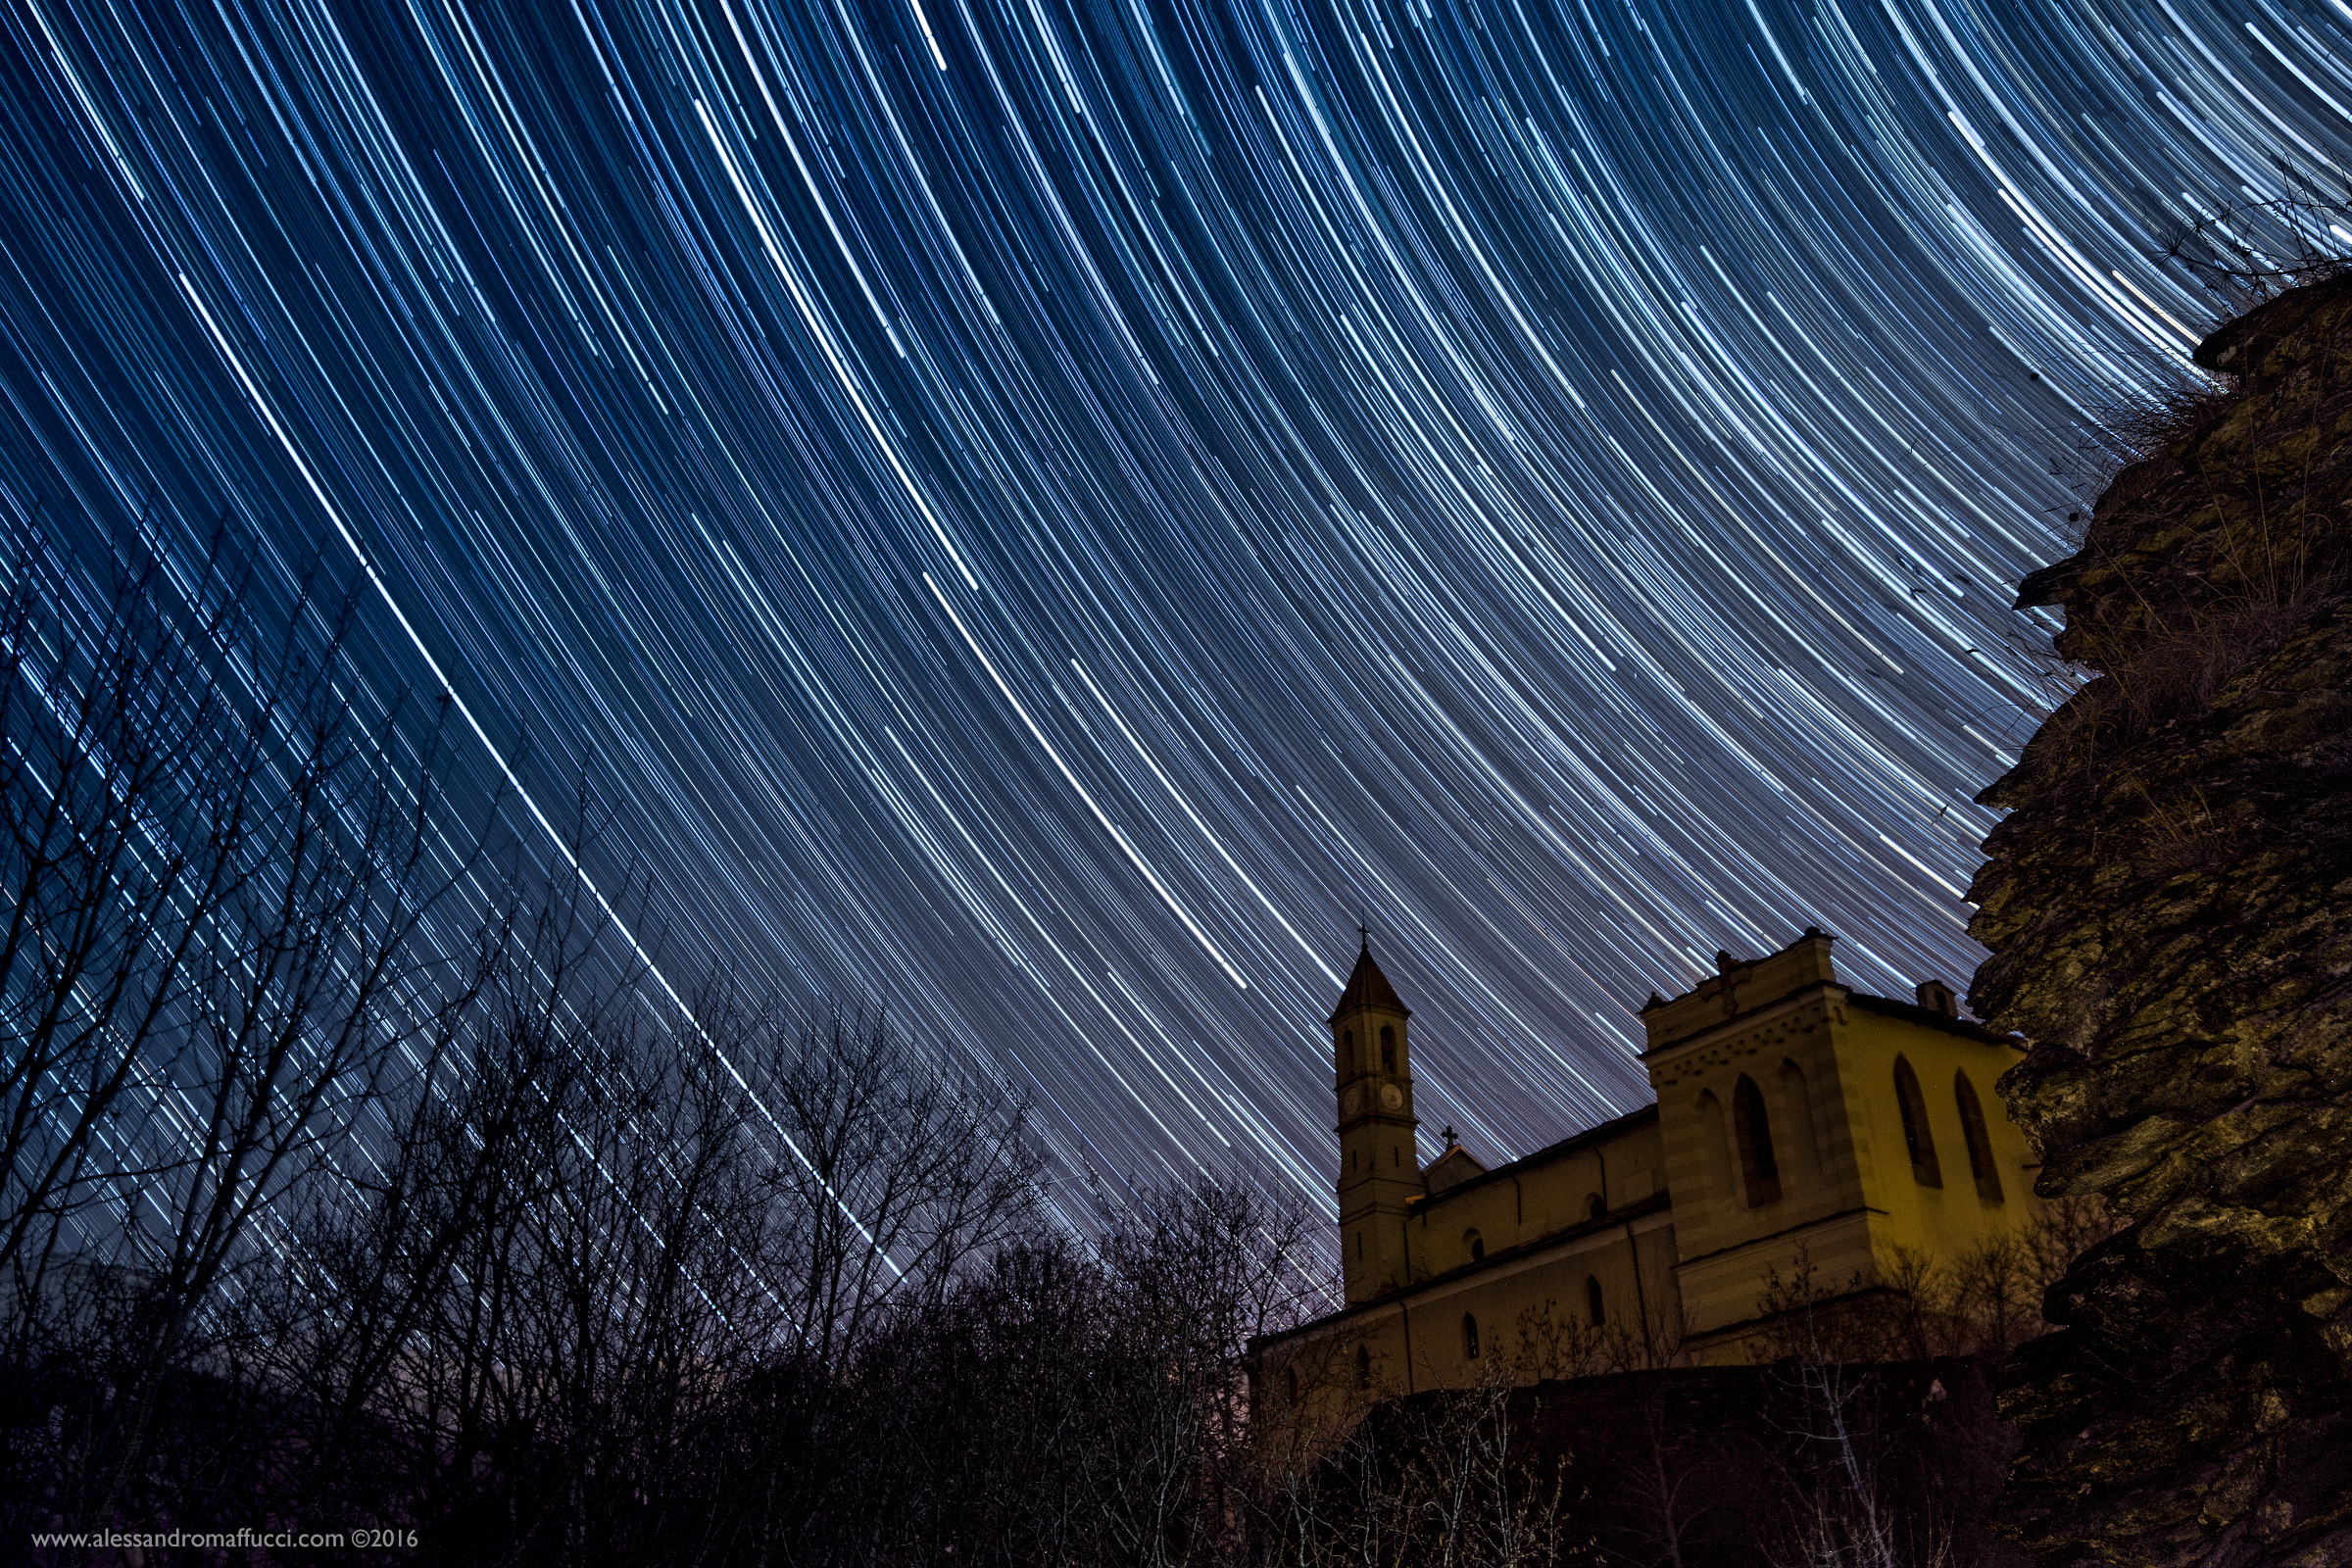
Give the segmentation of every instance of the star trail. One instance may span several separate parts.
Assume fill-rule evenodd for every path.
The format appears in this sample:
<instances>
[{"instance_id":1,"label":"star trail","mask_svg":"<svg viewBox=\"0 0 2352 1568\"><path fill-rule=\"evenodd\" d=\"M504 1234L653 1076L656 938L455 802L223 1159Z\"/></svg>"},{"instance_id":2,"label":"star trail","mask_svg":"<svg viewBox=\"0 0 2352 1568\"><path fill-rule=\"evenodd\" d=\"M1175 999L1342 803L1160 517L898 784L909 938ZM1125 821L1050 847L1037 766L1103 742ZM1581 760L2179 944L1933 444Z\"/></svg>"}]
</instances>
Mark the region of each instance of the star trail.
<instances>
[{"instance_id":1,"label":"star trail","mask_svg":"<svg viewBox=\"0 0 2352 1568\"><path fill-rule=\"evenodd\" d=\"M1329 1202L1328 1011L1362 920L1414 1013L1421 1108L1489 1155L1521 1152L1646 1100L1633 1007L1818 922L1855 985L1891 994L1974 969L1963 896L1991 814L1970 802L2060 692L2013 584L2066 546L2107 410L2180 382L2217 301L2161 248L2199 213L2340 178L2352 135L2352 8L1932 0L600 0L67 5L25 0L7 17L0 511L35 548L97 572L133 532L191 563L224 517L261 616L289 616L306 570L356 585L355 702L451 696L455 811L503 811L513 843L550 868L574 852L663 987L684 998L723 971L777 997L878 1001L912 1038L1030 1096L1059 1171L1140 1179L1241 1163Z\"/></svg>"}]
</instances>

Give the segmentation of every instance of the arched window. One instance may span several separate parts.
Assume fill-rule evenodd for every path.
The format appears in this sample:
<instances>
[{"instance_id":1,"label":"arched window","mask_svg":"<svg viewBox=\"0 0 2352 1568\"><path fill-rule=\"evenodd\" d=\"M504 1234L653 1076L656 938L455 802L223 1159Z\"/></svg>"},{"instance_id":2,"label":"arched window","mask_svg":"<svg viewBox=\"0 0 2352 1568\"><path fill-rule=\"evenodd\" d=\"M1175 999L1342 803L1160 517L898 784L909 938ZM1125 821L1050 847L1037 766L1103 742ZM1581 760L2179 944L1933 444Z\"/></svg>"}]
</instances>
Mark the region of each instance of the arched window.
<instances>
[{"instance_id":1,"label":"arched window","mask_svg":"<svg viewBox=\"0 0 2352 1568\"><path fill-rule=\"evenodd\" d=\"M1784 1059L1777 1072L1778 1099L1784 1113L1783 1147L1787 1150L1789 1170L1801 1188L1805 1182L1821 1179L1822 1159L1809 1090L1804 1074L1791 1059Z\"/></svg>"},{"instance_id":2,"label":"arched window","mask_svg":"<svg viewBox=\"0 0 2352 1568\"><path fill-rule=\"evenodd\" d=\"M1986 1125L1978 1097L1964 1071L1955 1071L1955 1096L1973 1177L1981 1198L1989 1202L2004 1202L2004 1194L1995 1163Z\"/></svg>"},{"instance_id":3,"label":"arched window","mask_svg":"<svg viewBox=\"0 0 2352 1568\"><path fill-rule=\"evenodd\" d=\"M1358 1065L1356 1060L1352 1030L1343 1031L1340 1051L1339 1071L1344 1075L1355 1070Z\"/></svg>"},{"instance_id":4,"label":"arched window","mask_svg":"<svg viewBox=\"0 0 2352 1568\"><path fill-rule=\"evenodd\" d=\"M1356 1250L1359 1262L1364 1254L1362 1232L1360 1230L1355 1234Z\"/></svg>"},{"instance_id":5,"label":"arched window","mask_svg":"<svg viewBox=\"0 0 2352 1568\"><path fill-rule=\"evenodd\" d=\"M1480 1352L1479 1331L1476 1316L1465 1313L1462 1320L1462 1328L1465 1358L1470 1359L1478 1359Z\"/></svg>"},{"instance_id":6,"label":"arched window","mask_svg":"<svg viewBox=\"0 0 2352 1568\"><path fill-rule=\"evenodd\" d=\"M1588 1219L1597 1220L1603 1217L1606 1211L1606 1204L1599 1193L1588 1194L1587 1203Z\"/></svg>"},{"instance_id":7,"label":"arched window","mask_svg":"<svg viewBox=\"0 0 2352 1568\"><path fill-rule=\"evenodd\" d=\"M1296 1369L1285 1369L1287 1402L1294 1407L1298 1402L1299 1387Z\"/></svg>"},{"instance_id":8,"label":"arched window","mask_svg":"<svg viewBox=\"0 0 2352 1568\"><path fill-rule=\"evenodd\" d=\"M1898 1055L1894 1063L1893 1076L1904 1140L1916 1181L1923 1186L1939 1189L1942 1184L1925 1102L1915 1073L1905 1056Z\"/></svg>"},{"instance_id":9,"label":"arched window","mask_svg":"<svg viewBox=\"0 0 2352 1568\"><path fill-rule=\"evenodd\" d=\"M1372 1387L1371 1357L1367 1347L1358 1346L1356 1358L1358 1388L1368 1389Z\"/></svg>"},{"instance_id":10,"label":"arched window","mask_svg":"<svg viewBox=\"0 0 2352 1568\"><path fill-rule=\"evenodd\" d=\"M1604 1302L1602 1288L1596 1276L1589 1275L1585 1285L1588 1315L1591 1325L1596 1329L1602 1327L1605 1321Z\"/></svg>"},{"instance_id":11,"label":"arched window","mask_svg":"<svg viewBox=\"0 0 2352 1568\"><path fill-rule=\"evenodd\" d=\"M1748 1206L1757 1208L1776 1201L1782 1197L1779 1173L1772 1142L1769 1118L1763 1096L1751 1077L1741 1074L1734 1091L1734 1118L1741 1177Z\"/></svg>"},{"instance_id":12,"label":"arched window","mask_svg":"<svg viewBox=\"0 0 2352 1568\"><path fill-rule=\"evenodd\" d=\"M1485 1245L1480 1232L1475 1229L1470 1229L1464 1233L1464 1247L1467 1257L1472 1261L1482 1261L1485 1256Z\"/></svg>"},{"instance_id":13,"label":"arched window","mask_svg":"<svg viewBox=\"0 0 2352 1568\"><path fill-rule=\"evenodd\" d=\"M1383 1025L1380 1032L1381 1054L1381 1063L1383 1071L1393 1073L1396 1071L1396 1044L1393 1026Z\"/></svg>"},{"instance_id":14,"label":"arched window","mask_svg":"<svg viewBox=\"0 0 2352 1568\"><path fill-rule=\"evenodd\" d=\"M1709 1200L1721 1200L1730 1195L1733 1179L1726 1152L1724 1118L1718 1099L1711 1091L1702 1091L1695 1103L1696 1116L1700 1126Z\"/></svg>"}]
</instances>

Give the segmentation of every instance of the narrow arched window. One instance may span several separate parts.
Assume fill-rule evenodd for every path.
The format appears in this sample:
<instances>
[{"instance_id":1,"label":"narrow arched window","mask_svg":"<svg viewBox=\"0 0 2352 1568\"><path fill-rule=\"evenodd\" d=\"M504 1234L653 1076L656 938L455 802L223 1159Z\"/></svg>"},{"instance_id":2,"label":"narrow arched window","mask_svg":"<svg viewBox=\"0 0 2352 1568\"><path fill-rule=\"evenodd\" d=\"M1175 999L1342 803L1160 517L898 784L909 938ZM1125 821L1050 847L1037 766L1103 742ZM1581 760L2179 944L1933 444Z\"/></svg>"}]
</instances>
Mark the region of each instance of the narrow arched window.
<instances>
[{"instance_id":1,"label":"narrow arched window","mask_svg":"<svg viewBox=\"0 0 2352 1568\"><path fill-rule=\"evenodd\" d=\"M1471 1261L1483 1261L1486 1250L1482 1236L1476 1229L1465 1232L1464 1243L1466 1254Z\"/></svg>"},{"instance_id":2,"label":"narrow arched window","mask_svg":"<svg viewBox=\"0 0 2352 1568\"><path fill-rule=\"evenodd\" d=\"M1359 1346L1357 1349L1357 1379L1359 1388L1368 1389L1372 1386L1371 1358L1367 1348Z\"/></svg>"},{"instance_id":3,"label":"narrow arched window","mask_svg":"<svg viewBox=\"0 0 2352 1568\"><path fill-rule=\"evenodd\" d=\"M1298 1377L1295 1369L1285 1369L1287 1402L1294 1407L1298 1402L1299 1389Z\"/></svg>"},{"instance_id":4,"label":"narrow arched window","mask_svg":"<svg viewBox=\"0 0 2352 1568\"><path fill-rule=\"evenodd\" d=\"M1383 1071L1393 1073L1396 1072L1396 1041L1393 1026L1383 1025L1380 1032L1381 1054L1381 1063Z\"/></svg>"},{"instance_id":5,"label":"narrow arched window","mask_svg":"<svg viewBox=\"0 0 2352 1568\"><path fill-rule=\"evenodd\" d=\"M1819 1180L1822 1175L1822 1157L1811 1099L1803 1072L1792 1059L1784 1059L1777 1072L1777 1086L1785 1119L1781 1147L1786 1152L1788 1173L1796 1177L1800 1190L1806 1182Z\"/></svg>"},{"instance_id":6,"label":"narrow arched window","mask_svg":"<svg viewBox=\"0 0 2352 1568\"><path fill-rule=\"evenodd\" d=\"M1357 1069L1358 1065L1355 1054L1352 1030L1343 1031L1340 1051L1339 1071L1344 1075Z\"/></svg>"},{"instance_id":7,"label":"narrow arched window","mask_svg":"<svg viewBox=\"0 0 2352 1568\"><path fill-rule=\"evenodd\" d=\"M1893 1075L1903 1136L1915 1178L1920 1185L1932 1188L1941 1188L1940 1172L1925 1102L1916 1074L1905 1056L1898 1055L1894 1064Z\"/></svg>"},{"instance_id":8,"label":"narrow arched window","mask_svg":"<svg viewBox=\"0 0 2352 1568\"><path fill-rule=\"evenodd\" d=\"M1734 1091L1734 1117L1740 1170L1748 1207L1760 1207L1778 1200L1781 1196L1779 1173L1772 1142L1768 1111L1762 1095L1751 1077L1741 1074Z\"/></svg>"},{"instance_id":9,"label":"narrow arched window","mask_svg":"<svg viewBox=\"0 0 2352 1568\"><path fill-rule=\"evenodd\" d=\"M1733 1180L1726 1156L1725 1130L1720 1102L1712 1091L1701 1091L1694 1107L1701 1131L1709 1198L1711 1201L1728 1196Z\"/></svg>"},{"instance_id":10,"label":"narrow arched window","mask_svg":"<svg viewBox=\"0 0 2352 1568\"><path fill-rule=\"evenodd\" d=\"M1606 1211L1606 1204L1599 1193L1588 1194L1587 1206L1589 1220L1597 1220L1603 1217Z\"/></svg>"},{"instance_id":11,"label":"narrow arched window","mask_svg":"<svg viewBox=\"0 0 2352 1568\"><path fill-rule=\"evenodd\" d=\"M1981 1198L1991 1202L2004 1202L2004 1194L1990 1143L1987 1126L1978 1098L1964 1071L1955 1071L1955 1096L1973 1177Z\"/></svg>"},{"instance_id":12,"label":"narrow arched window","mask_svg":"<svg viewBox=\"0 0 2352 1568\"><path fill-rule=\"evenodd\" d=\"M1462 1328L1465 1358L1470 1359L1478 1359L1480 1352L1479 1331L1476 1316L1465 1313L1462 1320Z\"/></svg>"},{"instance_id":13,"label":"narrow arched window","mask_svg":"<svg viewBox=\"0 0 2352 1568\"><path fill-rule=\"evenodd\" d=\"M1357 1256L1360 1261L1364 1254L1362 1232L1359 1230L1355 1235Z\"/></svg>"},{"instance_id":14,"label":"narrow arched window","mask_svg":"<svg viewBox=\"0 0 2352 1568\"><path fill-rule=\"evenodd\" d=\"M1596 1329L1602 1327L1605 1321L1604 1302L1602 1288L1596 1276L1589 1275L1585 1286L1589 1322Z\"/></svg>"}]
</instances>

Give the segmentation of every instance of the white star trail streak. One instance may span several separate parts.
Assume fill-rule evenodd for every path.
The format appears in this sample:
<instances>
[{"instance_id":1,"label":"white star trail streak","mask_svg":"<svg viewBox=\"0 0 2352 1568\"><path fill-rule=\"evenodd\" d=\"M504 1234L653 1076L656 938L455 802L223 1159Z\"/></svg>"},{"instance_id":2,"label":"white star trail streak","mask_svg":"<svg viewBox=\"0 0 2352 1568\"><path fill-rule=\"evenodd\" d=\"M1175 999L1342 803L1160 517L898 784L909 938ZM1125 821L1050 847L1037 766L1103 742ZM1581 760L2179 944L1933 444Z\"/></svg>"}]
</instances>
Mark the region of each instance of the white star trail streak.
<instances>
[{"instance_id":1,"label":"white star trail streak","mask_svg":"<svg viewBox=\"0 0 2352 1568\"><path fill-rule=\"evenodd\" d=\"M1329 1202L1328 1010L1360 916L1415 1014L1422 1105L1491 1155L1520 1152L1644 1100L1632 1007L1817 922L1868 989L1970 973L1963 889L1991 814L1972 804L2055 693L2014 582L2058 553L2089 476L2084 421L2177 381L2219 303L2162 248L2198 214L2352 168L2352 8L2257 0L1742 0L1742 4L1194 0L604 0L86 7L30 0L6 22L0 362L11 542L100 576L133 535L190 563L224 516L258 615L289 615L306 569L373 586L349 641L366 711L446 684L465 720L452 805L486 811L503 782L515 842L560 868L581 781L611 816L581 858L681 996L722 973L793 1004L878 1001L916 1042L1029 1093L1060 1169L1151 1180L1236 1160Z\"/></svg>"}]
</instances>

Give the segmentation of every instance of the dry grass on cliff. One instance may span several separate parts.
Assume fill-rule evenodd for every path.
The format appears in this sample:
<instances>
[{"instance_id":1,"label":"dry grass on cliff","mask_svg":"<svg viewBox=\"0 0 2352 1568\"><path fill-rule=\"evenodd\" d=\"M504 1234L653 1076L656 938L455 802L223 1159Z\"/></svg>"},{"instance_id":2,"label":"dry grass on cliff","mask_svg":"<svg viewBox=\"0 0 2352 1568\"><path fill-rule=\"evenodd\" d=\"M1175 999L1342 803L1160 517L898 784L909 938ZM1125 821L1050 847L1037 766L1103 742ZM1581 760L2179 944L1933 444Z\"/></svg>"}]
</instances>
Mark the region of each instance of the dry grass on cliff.
<instances>
[{"instance_id":1,"label":"dry grass on cliff","mask_svg":"<svg viewBox=\"0 0 2352 1568\"><path fill-rule=\"evenodd\" d=\"M2174 613L2099 661L2109 682L2103 714L2120 721L2118 739L2131 741L2176 719L2205 710L2230 680L2277 650L2326 597L2309 578L2291 578L2281 571L2276 587L2257 587Z\"/></svg>"},{"instance_id":2,"label":"dry grass on cliff","mask_svg":"<svg viewBox=\"0 0 2352 1568\"><path fill-rule=\"evenodd\" d=\"M2110 479L2125 466L2159 456L2180 439L2197 432L2218 418L2240 395L2231 378L2216 378L2201 372L2182 371L2177 379L2145 396L2114 404L2100 411L2101 448L2121 455L2111 465Z\"/></svg>"},{"instance_id":3,"label":"dry grass on cliff","mask_svg":"<svg viewBox=\"0 0 2352 1568\"><path fill-rule=\"evenodd\" d=\"M2099 505L2081 521L2076 541L2086 569L2115 568L2126 572L2132 592L2111 631L2095 620L2073 619L2060 656L2086 683L2063 713L2069 749L2085 760L2208 707L2230 679L2264 659L2344 587L2344 571L2325 559L2324 542L2333 530L2308 474L2269 505L2259 496L2223 502L2221 522L2205 527L2191 562L2133 558L2148 539L2223 497L2203 495L2172 456L2173 448L2220 421L2243 395L2232 381L2185 376L2156 394L2106 410L2098 444L2114 455Z\"/></svg>"}]
</instances>

